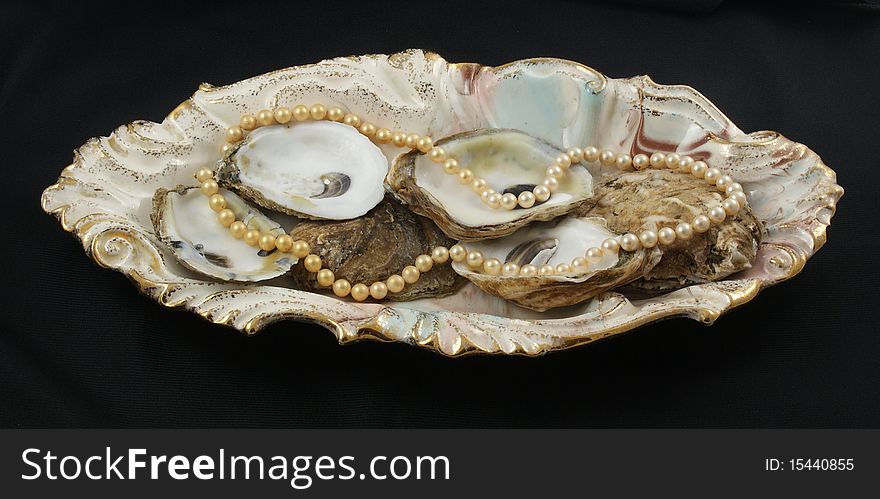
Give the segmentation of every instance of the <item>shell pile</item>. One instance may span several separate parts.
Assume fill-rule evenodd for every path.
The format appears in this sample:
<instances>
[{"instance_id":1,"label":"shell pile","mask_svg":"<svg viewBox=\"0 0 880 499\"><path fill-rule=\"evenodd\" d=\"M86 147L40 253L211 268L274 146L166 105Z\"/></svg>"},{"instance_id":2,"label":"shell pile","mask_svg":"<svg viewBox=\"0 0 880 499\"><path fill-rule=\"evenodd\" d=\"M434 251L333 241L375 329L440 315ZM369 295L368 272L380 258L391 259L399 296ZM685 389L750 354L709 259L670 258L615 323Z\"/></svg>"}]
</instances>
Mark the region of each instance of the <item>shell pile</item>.
<instances>
[{"instance_id":1,"label":"shell pile","mask_svg":"<svg viewBox=\"0 0 880 499\"><path fill-rule=\"evenodd\" d=\"M450 247L457 242L503 262L539 266L570 262L606 239L689 220L722 200L717 190L688 174L664 170L614 171L584 162L573 166L550 198L529 208L493 209L417 150L398 155L390 164L380 147L347 125L333 122L308 122L264 127L252 133L215 166L232 210L250 227L305 240L329 269L353 282L373 282L394 274L436 246ZM715 281L750 267L760 244L762 227L748 206L733 217L688 241L631 252L607 253L586 271L533 276L488 274L460 262L439 266L418 282L386 298L401 301L451 295L469 280L481 290L532 310L541 311L585 302L607 291L663 292L697 283ZM183 266L212 279L230 281L259 281L283 277L290 288L327 293L292 255L247 246L224 231L197 189L181 187L175 190L159 190L154 197L153 221L157 232ZM563 147L519 130L488 128L454 134L436 142L500 193L517 193L534 188Z\"/></svg>"}]
</instances>

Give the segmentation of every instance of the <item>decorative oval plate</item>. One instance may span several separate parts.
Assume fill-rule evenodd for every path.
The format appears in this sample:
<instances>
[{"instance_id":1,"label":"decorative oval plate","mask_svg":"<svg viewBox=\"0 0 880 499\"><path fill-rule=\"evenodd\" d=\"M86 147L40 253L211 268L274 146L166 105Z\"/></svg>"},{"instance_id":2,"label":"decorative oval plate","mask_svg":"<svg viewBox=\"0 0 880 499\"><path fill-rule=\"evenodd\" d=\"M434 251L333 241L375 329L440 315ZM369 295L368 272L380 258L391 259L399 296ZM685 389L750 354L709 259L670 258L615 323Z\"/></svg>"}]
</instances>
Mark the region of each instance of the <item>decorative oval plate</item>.
<instances>
[{"instance_id":1,"label":"decorative oval plate","mask_svg":"<svg viewBox=\"0 0 880 499\"><path fill-rule=\"evenodd\" d=\"M332 331L342 343L364 338L402 341L453 356L472 352L537 354L591 342L667 317L686 316L710 325L723 313L754 298L761 289L796 275L826 240L826 231L843 191L834 174L812 150L773 131L743 133L700 93L688 86L656 84L647 75L615 80L579 63L556 59L528 59L493 68L472 63L452 64L433 53L411 50L396 54L340 58L271 72L220 88L205 84L159 123L137 121L118 127L110 136L90 139L75 152L74 161L42 195L43 210L56 216L65 230L75 234L96 263L126 274L143 293L165 306L186 308L211 321L253 334L271 322L286 319L313 321ZM450 297L403 302L365 303L289 288L290 281L280 278L260 284L207 281L180 265L156 235L150 217L154 192L192 184L195 170L214 161L227 127L238 122L241 114L292 102L325 102L329 99L379 124L441 137L479 128L515 128L562 147L590 143L636 152L659 150L702 156L743 184L754 214L762 221L765 231L753 266L721 281L696 285L638 300L613 291L576 306L542 312L526 310L468 284Z\"/></svg>"}]
</instances>

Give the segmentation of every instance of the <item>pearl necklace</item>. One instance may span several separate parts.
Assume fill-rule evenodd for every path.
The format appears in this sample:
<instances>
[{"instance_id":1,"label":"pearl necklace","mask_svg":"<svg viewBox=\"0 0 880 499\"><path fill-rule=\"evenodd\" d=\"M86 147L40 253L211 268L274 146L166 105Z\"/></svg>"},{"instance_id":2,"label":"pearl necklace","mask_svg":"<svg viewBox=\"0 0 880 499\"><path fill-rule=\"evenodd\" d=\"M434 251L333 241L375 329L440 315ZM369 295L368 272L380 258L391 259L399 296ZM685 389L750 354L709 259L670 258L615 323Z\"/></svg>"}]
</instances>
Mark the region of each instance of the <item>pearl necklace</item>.
<instances>
[{"instance_id":1,"label":"pearl necklace","mask_svg":"<svg viewBox=\"0 0 880 499\"><path fill-rule=\"evenodd\" d=\"M593 147L573 148L555 158L554 163L548 166L544 180L530 191L502 194L489 187L486 180L475 176L469 168L463 168L428 136L380 128L339 107L311 106L280 107L242 116L238 125L227 128L226 141L220 152L226 157L249 132L259 127L311 120L327 120L345 123L379 144L390 144L418 151L440 166L445 173L457 176L459 182L469 186L489 208L512 210L518 206L527 209L550 198L569 168L582 162L599 163L608 166L614 165L622 170L651 168L678 171L703 180L727 196L719 205L696 217L690 222L679 222L673 227L663 227L657 231L647 230L604 240L599 247L588 248L583 257L575 257L570 264L536 266L528 264L522 266L492 258L485 259L481 251L469 251L460 243L448 248L438 245L430 253L417 256L413 265L405 266L400 273L370 284L356 283L337 277L332 270L325 268L319 255L313 254L307 241L295 240L288 234L277 236L250 228L229 209L211 169L200 169L195 175L202 193L206 196L221 225L227 228L232 236L265 251L277 250L302 259L304 268L315 275L319 286L331 288L337 297L350 296L357 301L363 301L370 297L380 301L390 293L399 293L408 284L413 284L435 265L450 262L465 262L470 269L492 275L531 277L588 272L606 253L631 252L660 245L667 246L678 240L688 240L696 233L703 233L741 210L748 202L742 186L716 168L709 168L705 162L673 153L638 154L634 156Z\"/></svg>"}]
</instances>

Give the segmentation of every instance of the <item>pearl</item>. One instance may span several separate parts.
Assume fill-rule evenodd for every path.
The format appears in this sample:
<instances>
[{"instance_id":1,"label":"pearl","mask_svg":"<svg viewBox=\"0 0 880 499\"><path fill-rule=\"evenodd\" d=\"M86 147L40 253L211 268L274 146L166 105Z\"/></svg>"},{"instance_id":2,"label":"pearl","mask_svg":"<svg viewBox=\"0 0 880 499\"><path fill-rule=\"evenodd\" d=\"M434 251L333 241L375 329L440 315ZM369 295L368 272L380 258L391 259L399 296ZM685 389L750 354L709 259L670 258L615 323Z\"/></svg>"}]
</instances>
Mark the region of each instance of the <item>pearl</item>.
<instances>
[{"instance_id":1,"label":"pearl","mask_svg":"<svg viewBox=\"0 0 880 499\"><path fill-rule=\"evenodd\" d=\"M532 192L538 202L542 202L546 201L550 198L551 194L550 190L546 186L542 185L538 185L533 188Z\"/></svg>"},{"instance_id":2,"label":"pearl","mask_svg":"<svg viewBox=\"0 0 880 499\"><path fill-rule=\"evenodd\" d=\"M309 114L312 120L323 120L326 116L326 108L321 104L314 104L309 110Z\"/></svg>"},{"instance_id":3,"label":"pearl","mask_svg":"<svg viewBox=\"0 0 880 499\"><path fill-rule=\"evenodd\" d=\"M689 173L692 166L694 162L693 158L689 156L681 156L679 163L679 170L685 172Z\"/></svg>"},{"instance_id":4,"label":"pearl","mask_svg":"<svg viewBox=\"0 0 880 499\"><path fill-rule=\"evenodd\" d=\"M224 209L218 212L217 217L220 223L225 227L229 227L235 220L235 215L233 211L229 209Z\"/></svg>"},{"instance_id":5,"label":"pearl","mask_svg":"<svg viewBox=\"0 0 880 499\"><path fill-rule=\"evenodd\" d=\"M446 247L438 246L433 248L431 253L431 257L434 262L440 264L447 262L449 259L449 251Z\"/></svg>"},{"instance_id":6,"label":"pearl","mask_svg":"<svg viewBox=\"0 0 880 499\"><path fill-rule=\"evenodd\" d=\"M375 139L378 143L383 144L390 142L392 137L392 133L389 129L385 128L381 128L376 131Z\"/></svg>"},{"instance_id":7,"label":"pearl","mask_svg":"<svg viewBox=\"0 0 880 499\"><path fill-rule=\"evenodd\" d=\"M728 215L735 215L739 212L741 208L739 204L736 199L732 198L727 198L722 203L722 207Z\"/></svg>"},{"instance_id":8,"label":"pearl","mask_svg":"<svg viewBox=\"0 0 880 499\"><path fill-rule=\"evenodd\" d=\"M334 272L326 268L318 271L316 275L316 279L318 284L323 287L328 287L334 284L335 278Z\"/></svg>"},{"instance_id":9,"label":"pearl","mask_svg":"<svg viewBox=\"0 0 880 499\"><path fill-rule=\"evenodd\" d=\"M488 204L489 195L497 193L494 189L488 188L484 188L486 189L481 190L479 194L481 199L481 201Z\"/></svg>"},{"instance_id":10,"label":"pearl","mask_svg":"<svg viewBox=\"0 0 880 499\"><path fill-rule=\"evenodd\" d=\"M485 179L480 178L476 178L472 181L470 186L473 191L479 193L483 191L487 187L487 183Z\"/></svg>"},{"instance_id":11,"label":"pearl","mask_svg":"<svg viewBox=\"0 0 880 499\"><path fill-rule=\"evenodd\" d=\"M347 113L343 118L343 123L356 128L360 126L361 122L360 117L356 115L351 113Z\"/></svg>"},{"instance_id":12,"label":"pearl","mask_svg":"<svg viewBox=\"0 0 880 499\"><path fill-rule=\"evenodd\" d=\"M695 232L699 233L703 233L709 230L711 226L711 220L704 215L700 215L695 217L692 223L692 226Z\"/></svg>"},{"instance_id":13,"label":"pearl","mask_svg":"<svg viewBox=\"0 0 880 499\"><path fill-rule=\"evenodd\" d=\"M731 194L730 195L731 198L736 200L740 205L741 207L745 207L747 203L747 198L744 192L735 192Z\"/></svg>"},{"instance_id":14,"label":"pearl","mask_svg":"<svg viewBox=\"0 0 880 499\"><path fill-rule=\"evenodd\" d=\"M244 130L252 130L257 127L257 122L255 117L251 115L246 115L241 116L240 123L240 127Z\"/></svg>"},{"instance_id":15,"label":"pearl","mask_svg":"<svg viewBox=\"0 0 880 499\"><path fill-rule=\"evenodd\" d=\"M674 229L667 227L665 227L660 229L657 233L658 240L660 244L665 245L669 245L675 242L676 238L676 233Z\"/></svg>"},{"instance_id":16,"label":"pearl","mask_svg":"<svg viewBox=\"0 0 880 499\"><path fill-rule=\"evenodd\" d=\"M376 300L380 300L386 297L388 292L387 285L383 282L374 282L369 288L370 296Z\"/></svg>"},{"instance_id":17,"label":"pearl","mask_svg":"<svg viewBox=\"0 0 880 499\"><path fill-rule=\"evenodd\" d=\"M596 162L599 158L600 153L597 147L589 146L583 149L583 157L585 161L590 162Z\"/></svg>"},{"instance_id":18,"label":"pearl","mask_svg":"<svg viewBox=\"0 0 880 499\"><path fill-rule=\"evenodd\" d=\"M276 248L280 251L286 253L291 251L293 245L293 241L292 237L287 234L283 234L276 237L275 244Z\"/></svg>"},{"instance_id":19,"label":"pearl","mask_svg":"<svg viewBox=\"0 0 880 499\"><path fill-rule=\"evenodd\" d=\"M538 275L543 276L551 275L555 273L555 269L552 265L546 264L538 268Z\"/></svg>"},{"instance_id":20,"label":"pearl","mask_svg":"<svg viewBox=\"0 0 880 499\"><path fill-rule=\"evenodd\" d=\"M493 275L499 275L501 271L502 267L502 263L496 258L489 258L484 261L482 266L483 270L486 274Z\"/></svg>"},{"instance_id":21,"label":"pearl","mask_svg":"<svg viewBox=\"0 0 880 499\"><path fill-rule=\"evenodd\" d=\"M604 255L603 250L597 247L591 247L585 253L587 261L590 263L596 263L600 261Z\"/></svg>"},{"instance_id":22,"label":"pearl","mask_svg":"<svg viewBox=\"0 0 880 499\"><path fill-rule=\"evenodd\" d=\"M451 259L455 262L460 262L465 260L467 255L467 251L463 246L459 244L454 244L449 250L449 255Z\"/></svg>"},{"instance_id":23,"label":"pearl","mask_svg":"<svg viewBox=\"0 0 880 499\"><path fill-rule=\"evenodd\" d=\"M479 251L468 251L466 258L466 262L468 266L472 268L476 268L481 266L483 262L483 254Z\"/></svg>"},{"instance_id":24,"label":"pearl","mask_svg":"<svg viewBox=\"0 0 880 499\"><path fill-rule=\"evenodd\" d=\"M614 163L616 159L616 155L613 151L607 150L603 150L601 153L599 158L601 163L605 165L610 165Z\"/></svg>"},{"instance_id":25,"label":"pearl","mask_svg":"<svg viewBox=\"0 0 880 499\"><path fill-rule=\"evenodd\" d=\"M690 239L693 235L693 228L691 224L682 222L677 225L675 229L676 234L677 238L684 240Z\"/></svg>"},{"instance_id":26,"label":"pearl","mask_svg":"<svg viewBox=\"0 0 880 499\"><path fill-rule=\"evenodd\" d=\"M567 154L560 154L555 158L554 165L562 169L569 168L572 163L571 157Z\"/></svg>"},{"instance_id":27,"label":"pearl","mask_svg":"<svg viewBox=\"0 0 880 499\"><path fill-rule=\"evenodd\" d=\"M632 163L635 169L640 170L644 169L649 166L650 160L647 155L643 154L638 154L632 158Z\"/></svg>"},{"instance_id":28,"label":"pearl","mask_svg":"<svg viewBox=\"0 0 880 499\"><path fill-rule=\"evenodd\" d=\"M551 177L559 178L565 175L565 173L562 168L556 165L554 165L547 168L545 172L546 176Z\"/></svg>"},{"instance_id":29,"label":"pearl","mask_svg":"<svg viewBox=\"0 0 880 499\"><path fill-rule=\"evenodd\" d=\"M621 237L620 243L620 247L625 251L630 252L635 251L639 248L641 243L637 235L630 233L628 233Z\"/></svg>"},{"instance_id":30,"label":"pearl","mask_svg":"<svg viewBox=\"0 0 880 499\"><path fill-rule=\"evenodd\" d=\"M456 174L459 172L460 168L458 161L454 158L450 158L445 161L442 166L443 170L446 174Z\"/></svg>"},{"instance_id":31,"label":"pearl","mask_svg":"<svg viewBox=\"0 0 880 499\"><path fill-rule=\"evenodd\" d=\"M407 133L399 131L393 133L392 138L392 142L395 146L399 147L403 147L405 144Z\"/></svg>"},{"instance_id":32,"label":"pearl","mask_svg":"<svg viewBox=\"0 0 880 499\"><path fill-rule=\"evenodd\" d=\"M213 211L218 212L226 207L227 203L225 198L220 194L213 194L209 199L209 206Z\"/></svg>"},{"instance_id":33,"label":"pearl","mask_svg":"<svg viewBox=\"0 0 880 499\"><path fill-rule=\"evenodd\" d=\"M725 191L728 186L734 182L732 178L728 175L723 175L717 179L716 183L716 187L723 192Z\"/></svg>"},{"instance_id":34,"label":"pearl","mask_svg":"<svg viewBox=\"0 0 880 499\"><path fill-rule=\"evenodd\" d=\"M370 138L374 137L377 130L376 126L371 123L367 122L360 125L359 132L363 135Z\"/></svg>"},{"instance_id":35,"label":"pearl","mask_svg":"<svg viewBox=\"0 0 880 499\"><path fill-rule=\"evenodd\" d=\"M494 192L488 196L487 203L490 208L496 209L501 207L502 195L496 192ZM549 191L548 196L549 198Z\"/></svg>"},{"instance_id":36,"label":"pearl","mask_svg":"<svg viewBox=\"0 0 880 499\"><path fill-rule=\"evenodd\" d=\"M389 291L393 293L397 293L403 290L405 286L405 282L402 276L397 274L393 274L387 278L386 282L386 286Z\"/></svg>"},{"instance_id":37,"label":"pearl","mask_svg":"<svg viewBox=\"0 0 880 499\"><path fill-rule=\"evenodd\" d=\"M665 162L665 166L669 169L675 169L679 168L681 158L678 154L674 153L669 153L671 154L666 155Z\"/></svg>"},{"instance_id":38,"label":"pearl","mask_svg":"<svg viewBox=\"0 0 880 499\"><path fill-rule=\"evenodd\" d=\"M518 274L520 270L519 265L511 262L508 262L503 265L502 270L502 274L506 276L513 276Z\"/></svg>"},{"instance_id":39,"label":"pearl","mask_svg":"<svg viewBox=\"0 0 880 499\"><path fill-rule=\"evenodd\" d=\"M524 191L519 194L518 199L518 204L524 208L529 208L535 205L536 199L535 195L530 191Z\"/></svg>"},{"instance_id":40,"label":"pearl","mask_svg":"<svg viewBox=\"0 0 880 499\"><path fill-rule=\"evenodd\" d=\"M526 264L520 268L519 275L526 277L532 277L537 275L538 271L537 267L530 264Z\"/></svg>"},{"instance_id":41,"label":"pearl","mask_svg":"<svg viewBox=\"0 0 880 499\"><path fill-rule=\"evenodd\" d=\"M695 161L691 167L691 174L696 178L703 178L708 168L705 162L701 161Z\"/></svg>"},{"instance_id":42,"label":"pearl","mask_svg":"<svg viewBox=\"0 0 880 499\"><path fill-rule=\"evenodd\" d=\"M621 170L625 170L629 168L632 164L632 157L628 154L624 153L619 155L616 160L616 164L617 168Z\"/></svg>"},{"instance_id":43,"label":"pearl","mask_svg":"<svg viewBox=\"0 0 880 499\"><path fill-rule=\"evenodd\" d=\"M261 235L260 231L255 229L249 229L244 233L243 239L248 245L253 246L258 246Z\"/></svg>"},{"instance_id":44,"label":"pearl","mask_svg":"<svg viewBox=\"0 0 880 499\"><path fill-rule=\"evenodd\" d=\"M710 168L705 171L704 180L710 185L715 185L717 181L721 176L721 171L716 168Z\"/></svg>"},{"instance_id":45,"label":"pearl","mask_svg":"<svg viewBox=\"0 0 880 499\"><path fill-rule=\"evenodd\" d=\"M570 163L573 164L580 163L583 159L583 150L579 148L575 147L568 150L567 153L570 159Z\"/></svg>"},{"instance_id":46,"label":"pearl","mask_svg":"<svg viewBox=\"0 0 880 499\"><path fill-rule=\"evenodd\" d=\"M304 258L309 255L311 247L306 241L298 240L293 243L291 253L298 258Z\"/></svg>"},{"instance_id":47,"label":"pearl","mask_svg":"<svg viewBox=\"0 0 880 499\"><path fill-rule=\"evenodd\" d=\"M226 138L227 142L233 143L242 140L243 136L243 132L241 126L233 126L228 128L226 134Z\"/></svg>"},{"instance_id":48,"label":"pearl","mask_svg":"<svg viewBox=\"0 0 880 499\"><path fill-rule=\"evenodd\" d=\"M431 147L428 152L428 156L431 161L437 163L444 163L446 160L446 153L444 149L440 147ZM419 140L425 140L424 139Z\"/></svg>"},{"instance_id":49,"label":"pearl","mask_svg":"<svg viewBox=\"0 0 880 499\"><path fill-rule=\"evenodd\" d=\"M274 114L271 110L263 109L258 112L256 116L257 123L261 126L266 126L271 125L275 123Z\"/></svg>"},{"instance_id":50,"label":"pearl","mask_svg":"<svg viewBox=\"0 0 880 499\"><path fill-rule=\"evenodd\" d=\"M433 266L433 259L428 255L423 254L418 256L415 260L415 267L421 272L426 272L430 271Z\"/></svg>"},{"instance_id":51,"label":"pearl","mask_svg":"<svg viewBox=\"0 0 880 499\"><path fill-rule=\"evenodd\" d=\"M656 168L662 168L665 164L665 153L655 152L650 157L650 166Z\"/></svg>"},{"instance_id":52,"label":"pearl","mask_svg":"<svg viewBox=\"0 0 880 499\"><path fill-rule=\"evenodd\" d=\"M309 117L309 108L301 104L296 106L292 110L292 115L296 121L306 121Z\"/></svg>"},{"instance_id":53,"label":"pearl","mask_svg":"<svg viewBox=\"0 0 880 499\"><path fill-rule=\"evenodd\" d=\"M717 206L710 209L708 214L709 219L714 222L719 223L723 222L726 218L727 214L725 210L721 206Z\"/></svg>"},{"instance_id":54,"label":"pearl","mask_svg":"<svg viewBox=\"0 0 880 499\"><path fill-rule=\"evenodd\" d=\"M426 153L432 149L434 144L432 138L427 136L423 136L417 140L416 144L416 148L422 153Z\"/></svg>"},{"instance_id":55,"label":"pearl","mask_svg":"<svg viewBox=\"0 0 880 499\"><path fill-rule=\"evenodd\" d=\"M261 249L268 252L274 250L276 246L276 236L269 234L265 234L261 236L258 244Z\"/></svg>"},{"instance_id":56,"label":"pearl","mask_svg":"<svg viewBox=\"0 0 880 499\"><path fill-rule=\"evenodd\" d=\"M312 254L307 255L303 261L303 265L306 270L310 272L316 272L320 270L322 266L322 260L318 255Z\"/></svg>"},{"instance_id":57,"label":"pearl","mask_svg":"<svg viewBox=\"0 0 880 499\"><path fill-rule=\"evenodd\" d=\"M418 281L420 277L420 272L416 267L412 266L407 266L402 270L401 275L404 281L409 284L412 284Z\"/></svg>"},{"instance_id":58,"label":"pearl","mask_svg":"<svg viewBox=\"0 0 880 499\"><path fill-rule=\"evenodd\" d=\"M610 238L604 240L601 244L602 249L611 253L617 253L621 247L619 243L616 239Z\"/></svg>"},{"instance_id":59,"label":"pearl","mask_svg":"<svg viewBox=\"0 0 880 499\"><path fill-rule=\"evenodd\" d=\"M344 117L346 113L342 108L338 107L332 107L327 110L326 118L332 121L337 122L341 121Z\"/></svg>"},{"instance_id":60,"label":"pearl","mask_svg":"<svg viewBox=\"0 0 880 499\"><path fill-rule=\"evenodd\" d=\"M333 283L332 288L335 295L339 297L344 297L348 295L351 291L352 287L349 281L345 279L338 279Z\"/></svg>"},{"instance_id":61,"label":"pearl","mask_svg":"<svg viewBox=\"0 0 880 499\"><path fill-rule=\"evenodd\" d=\"M406 147L411 149L415 149L418 141L421 137L417 134L413 133L407 135L405 142Z\"/></svg>"},{"instance_id":62,"label":"pearl","mask_svg":"<svg viewBox=\"0 0 880 499\"><path fill-rule=\"evenodd\" d=\"M221 146L220 150L222 155L225 156L229 153L234 149L234 145L227 143Z\"/></svg>"},{"instance_id":63,"label":"pearl","mask_svg":"<svg viewBox=\"0 0 880 499\"><path fill-rule=\"evenodd\" d=\"M211 196L217 193L219 189L218 183L214 180L207 180L201 184L200 189L203 194L207 196Z\"/></svg>"},{"instance_id":64,"label":"pearl","mask_svg":"<svg viewBox=\"0 0 880 499\"><path fill-rule=\"evenodd\" d=\"M588 261L583 257L575 257L572 261L572 267L574 271L578 273L582 273L587 271L589 267Z\"/></svg>"},{"instance_id":65,"label":"pearl","mask_svg":"<svg viewBox=\"0 0 880 499\"><path fill-rule=\"evenodd\" d=\"M517 196L511 193L506 193L502 195L501 202L501 207L507 210L512 210L518 205L518 200Z\"/></svg>"},{"instance_id":66,"label":"pearl","mask_svg":"<svg viewBox=\"0 0 880 499\"><path fill-rule=\"evenodd\" d=\"M275 121L281 124L285 124L289 122L292 118L292 113L289 108L284 107L280 107L275 109L274 114Z\"/></svg>"},{"instance_id":67,"label":"pearl","mask_svg":"<svg viewBox=\"0 0 880 499\"><path fill-rule=\"evenodd\" d=\"M735 192L742 192L743 188L741 184L736 182L732 182L732 183L728 185L725 189L725 194L729 196L733 194Z\"/></svg>"},{"instance_id":68,"label":"pearl","mask_svg":"<svg viewBox=\"0 0 880 499\"><path fill-rule=\"evenodd\" d=\"M565 263L561 263L556 266L555 271L558 274L566 274L571 272L571 266Z\"/></svg>"},{"instance_id":69,"label":"pearl","mask_svg":"<svg viewBox=\"0 0 880 499\"><path fill-rule=\"evenodd\" d=\"M542 183L546 188L552 192L554 192L560 187L559 181L553 177L549 177L544 179Z\"/></svg>"},{"instance_id":70,"label":"pearl","mask_svg":"<svg viewBox=\"0 0 880 499\"><path fill-rule=\"evenodd\" d=\"M473 172L469 169L466 168L459 171L458 176L460 183L465 184L469 183L473 180L474 176Z\"/></svg>"},{"instance_id":71,"label":"pearl","mask_svg":"<svg viewBox=\"0 0 880 499\"><path fill-rule=\"evenodd\" d=\"M657 234L651 230L645 230L639 234L639 240L642 246L646 248L652 248L657 244L658 238Z\"/></svg>"},{"instance_id":72,"label":"pearl","mask_svg":"<svg viewBox=\"0 0 880 499\"><path fill-rule=\"evenodd\" d=\"M352 286L350 294L353 299L360 302L365 300L369 297L370 293L369 287L362 283L358 283Z\"/></svg>"},{"instance_id":73,"label":"pearl","mask_svg":"<svg viewBox=\"0 0 880 499\"><path fill-rule=\"evenodd\" d=\"M214 172L209 169L203 168L198 170L195 177L198 182L203 183L209 180L213 179Z\"/></svg>"},{"instance_id":74,"label":"pearl","mask_svg":"<svg viewBox=\"0 0 880 499\"><path fill-rule=\"evenodd\" d=\"M231 235L237 239L241 239L245 234L247 230L247 226L241 221L237 221L230 224L229 228Z\"/></svg>"}]
</instances>

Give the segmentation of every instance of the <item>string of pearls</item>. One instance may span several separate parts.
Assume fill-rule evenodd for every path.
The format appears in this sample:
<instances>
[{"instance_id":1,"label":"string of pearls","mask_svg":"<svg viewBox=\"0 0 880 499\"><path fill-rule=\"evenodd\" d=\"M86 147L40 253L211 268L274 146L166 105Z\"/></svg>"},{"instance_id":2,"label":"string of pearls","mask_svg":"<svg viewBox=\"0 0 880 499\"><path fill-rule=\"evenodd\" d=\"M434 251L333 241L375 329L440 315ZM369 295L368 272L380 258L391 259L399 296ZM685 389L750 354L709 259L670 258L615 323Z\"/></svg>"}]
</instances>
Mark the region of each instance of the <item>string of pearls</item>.
<instances>
[{"instance_id":1,"label":"string of pearls","mask_svg":"<svg viewBox=\"0 0 880 499\"><path fill-rule=\"evenodd\" d=\"M439 245L428 254L418 255L412 265L405 266L400 273L372 283L351 283L324 266L320 256L312 253L308 241L293 239L288 233L277 236L250 228L230 210L211 169L200 169L195 175L202 193L207 196L210 208L217 213L218 220L234 237L262 250L289 253L302 260L305 270L315 274L318 285L331 288L335 295L341 297L350 296L357 301L363 301L370 297L380 301L390 293L399 293L409 284L415 283L435 266L449 262L464 262L471 270L491 275L532 277L587 272L602 260L607 253L634 252L640 249L671 245L678 240L687 240L736 214L746 206L747 198L741 185L718 169L708 167L705 162L673 153L638 154L634 156L594 147L573 148L555 158L554 164L547 167L545 180L530 191L523 191L517 196L511 193L501 194L488 187L487 182L451 158L427 136L381 128L337 107L327 108L320 103L308 107L300 104L292 108L280 107L242 116L239 124L228 128L221 152L224 156L232 152L236 144L244 139L247 133L263 126L310 120L327 120L345 123L377 143L409 148L427 155L431 161L441 164L445 173L457 176L461 184L469 184L489 208L511 210L517 207L529 208L548 199L559 186L559 181L573 164L583 162L597 162L623 170L652 168L673 170L701 179L727 196L720 204L697 216L689 223L683 221L657 231L647 230L604 240L599 247L588 248L583 257L576 257L569 263L538 266L503 262L496 258L485 258L480 251L467 249L460 243L448 248Z\"/></svg>"}]
</instances>

